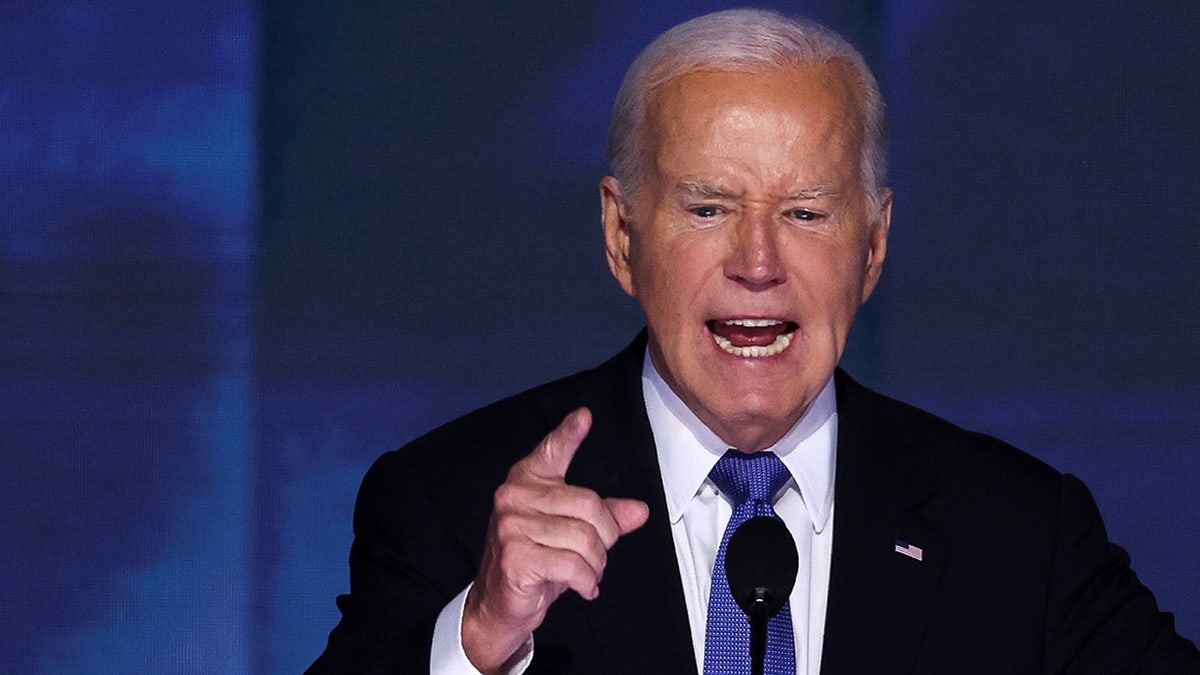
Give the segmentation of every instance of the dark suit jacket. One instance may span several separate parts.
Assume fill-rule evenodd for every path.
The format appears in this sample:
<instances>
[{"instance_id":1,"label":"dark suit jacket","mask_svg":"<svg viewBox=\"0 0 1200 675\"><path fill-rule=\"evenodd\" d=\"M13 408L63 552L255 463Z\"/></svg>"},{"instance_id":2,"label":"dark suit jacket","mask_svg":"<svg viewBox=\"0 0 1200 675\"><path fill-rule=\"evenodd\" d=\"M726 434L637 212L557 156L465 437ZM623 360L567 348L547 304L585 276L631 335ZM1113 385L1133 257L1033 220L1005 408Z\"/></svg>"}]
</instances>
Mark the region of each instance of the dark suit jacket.
<instances>
[{"instance_id":1,"label":"dark suit jacket","mask_svg":"<svg viewBox=\"0 0 1200 675\"><path fill-rule=\"evenodd\" d=\"M997 440L960 429L933 416L866 390L839 370L835 379L839 416L833 553L822 667L823 673L1200 673L1200 652L1174 632L1171 615L1158 612L1153 596L1129 570L1127 554L1109 542L1090 494L1078 481ZM595 423L570 468L567 482L592 488L602 495L638 498L650 504L650 521L611 550L599 598L589 603L568 591L555 603L535 637L534 673L695 673L695 663L655 450L642 398L640 378L646 336L602 366L532 390L476 411L380 458L366 475L356 505L350 593L337 599L343 616L311 672L426 672L435 617L476 575L495 490L508 471L575 407L589 406ZM922 548L923 562L894 552L897 539Z\"/></svg>"}]
</instances>

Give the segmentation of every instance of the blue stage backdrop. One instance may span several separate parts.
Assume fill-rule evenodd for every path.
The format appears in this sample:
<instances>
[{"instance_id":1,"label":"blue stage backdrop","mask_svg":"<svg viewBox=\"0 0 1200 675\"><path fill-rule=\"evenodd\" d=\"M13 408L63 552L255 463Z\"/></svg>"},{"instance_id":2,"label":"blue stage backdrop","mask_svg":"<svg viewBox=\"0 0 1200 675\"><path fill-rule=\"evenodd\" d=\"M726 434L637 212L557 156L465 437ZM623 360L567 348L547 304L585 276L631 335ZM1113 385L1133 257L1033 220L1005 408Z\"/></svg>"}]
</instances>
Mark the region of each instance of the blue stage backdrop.
<instances>
[{"instance_id":1,"label":"blue stage backdrop","mask_svg":"<svg viewBox=\"0 0 1200 675\"><path fill-rule=\"evenodd\" d=\"M0 477L0 672L298 673L319 653L337 617L334 596L346 590L351 511L358 482L374 457L475 406L601 361L633 337L641 316L608 276L601 249L597 196L609 108L625 66L655 34L682 19L727 5L718 2L452 3L114 0L102 3L49 0L0 6L0 443L6 458ZM862 381L962 424L1003 437L1089 483L1116 538L1187 637L1200 640L1200 352L1200 275L1193 270L1200 243L1195 217L1200 200L1200 2L970 3L945 0L814 0L760 4L816 17L853 38L883 82L893 124L894 232L882 286L861 316L845 366Z\"/></svg>"},{"instance_id":2,"label":"blue stage backdrop","mask_svg":"<svg viewBox=\"0 0 1200 675\"><path fill-rule=\"evenodd\" d=\"M125 2L8 2L0 10L0 440L6 467L0 475L4 551L0 555L0 672L244 672L253 641L252 528L254 335L253 314L256 14L250 1Z\"/></svg>"}]
</instances>

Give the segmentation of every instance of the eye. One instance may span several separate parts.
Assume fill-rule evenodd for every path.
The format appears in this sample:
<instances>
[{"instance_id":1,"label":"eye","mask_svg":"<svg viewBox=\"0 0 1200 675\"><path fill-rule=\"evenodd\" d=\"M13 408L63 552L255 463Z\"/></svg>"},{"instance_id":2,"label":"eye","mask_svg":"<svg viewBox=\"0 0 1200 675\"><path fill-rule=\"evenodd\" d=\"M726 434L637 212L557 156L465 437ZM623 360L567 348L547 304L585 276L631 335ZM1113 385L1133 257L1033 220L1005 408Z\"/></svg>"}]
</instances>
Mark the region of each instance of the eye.
<instances>
[{"instance_id":1,"label":"eye","mask_svg":"<svg viewBox=\"0 0 1200 675\"><path fill-rule=\"evenodd\" d=\"M692 207L689 210L692 214L700 218L708 219L717 217L720 213L719 207L711 205L703 205Z\"/></svg>"},{"instance_id":2,"label":"eye","mask_svg":"<svg viewBox=\"0 0 1200 675\"><path fill-rule=\"evenodd\" d=\"M821 217L819 213L806 209L794 209L787 214L792 218L801 221L814 221Z\"/></svg>"}]
</instances>

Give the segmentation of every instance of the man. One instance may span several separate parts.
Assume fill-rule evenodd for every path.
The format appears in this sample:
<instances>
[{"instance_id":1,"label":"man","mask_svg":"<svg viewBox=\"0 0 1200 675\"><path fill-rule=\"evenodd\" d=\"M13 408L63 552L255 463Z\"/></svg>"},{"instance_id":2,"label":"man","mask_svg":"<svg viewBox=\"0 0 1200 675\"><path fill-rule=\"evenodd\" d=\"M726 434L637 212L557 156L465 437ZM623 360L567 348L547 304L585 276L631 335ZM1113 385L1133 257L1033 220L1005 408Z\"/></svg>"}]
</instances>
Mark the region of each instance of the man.
<instances>
[{"instance_id":1,"label":"man","mask_svg":"<svg viewBox=\"0 0 1200 675\"><path fill-rule=\"evenodd\" d=\"M839 37L815 25L757 11L731 11L696 18L661 35L633 64L619 93L609 138L610 175L601 182L602 221L610 270L646 313L647 331L607 364L476 411L380 459L364 479L356 511L350 594L338 599L343 616L313 672L749 672L748 626L724 614L726 541L748 509L786 523L801 562L787 605L769 624L767 669L801 673L920 672L1200 672L1200 656L1135 578L1122 551L1109 543L1086 488L999 441L968 432L860 387L837 368L855 314L880 279L890 221L882 100L861 56ZM728 475L766 460L773 483L750 500Z\"/></svg>"}]
</instances>

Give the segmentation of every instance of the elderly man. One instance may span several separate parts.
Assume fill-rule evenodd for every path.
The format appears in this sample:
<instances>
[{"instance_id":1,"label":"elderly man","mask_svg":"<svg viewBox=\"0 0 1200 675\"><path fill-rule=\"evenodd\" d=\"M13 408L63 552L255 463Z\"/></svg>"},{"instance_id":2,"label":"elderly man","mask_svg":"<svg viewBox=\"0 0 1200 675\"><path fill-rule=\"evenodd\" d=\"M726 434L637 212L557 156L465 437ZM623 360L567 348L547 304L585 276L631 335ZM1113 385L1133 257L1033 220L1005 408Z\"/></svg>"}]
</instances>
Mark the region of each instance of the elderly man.
<instances>
[{"instance_id":1,"label":"elderly man","mask_svg":"<svg viewBox=\"0 0 1200 675\"><path fill-rule=\"evenodd\" d=\"M1079 482L996 440L975 434L862 388L837 368L854 316L880 279L890 220L882 99L863 58L841 38L816 25L758 11L730 11L690 20L659 37L633 64L618 95L608 144L612 172L600 185L604 240L612 275L645 311L647 331L604 365L483 408L381 458L364 479L356 511L350 593L338 600L344 615L312 672L750 672L750 625L731 595L725 567L729 538L752 516L784 522L801 564L786 601L765 627L765 672L832 673L1200 672L1200 656L1130 571L1125 553L1108 542L1091 497Z\"/></svg>"}]
</instances>

